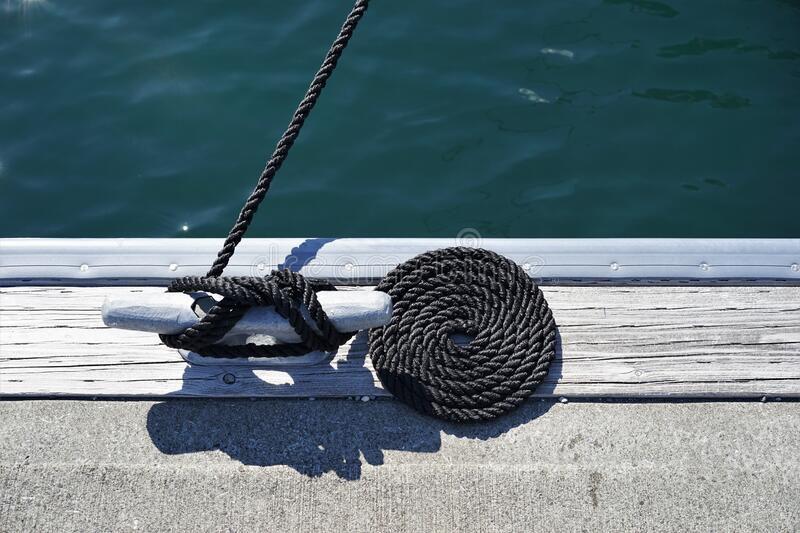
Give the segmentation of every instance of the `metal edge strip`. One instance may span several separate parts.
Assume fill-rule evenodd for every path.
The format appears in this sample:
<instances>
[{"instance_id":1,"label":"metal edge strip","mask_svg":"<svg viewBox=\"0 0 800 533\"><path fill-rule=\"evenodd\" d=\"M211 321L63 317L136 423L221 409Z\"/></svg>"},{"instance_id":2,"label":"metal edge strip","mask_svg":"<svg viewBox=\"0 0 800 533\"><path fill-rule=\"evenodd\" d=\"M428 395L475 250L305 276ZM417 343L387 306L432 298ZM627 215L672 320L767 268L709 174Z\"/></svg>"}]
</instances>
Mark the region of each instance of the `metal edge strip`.
<instances>
[{"instance_id":1,"label":"metal edge strip","mask_svg":"<svg viewBox=\"0 0 800 533\"><path fill-rule=\"evenodd\" d=\"M226 272L228 276L266 275L274 268L290 268L311 277L322 278L344 285L373 284L398 264L428 250L463 245L487 248L512 259L543 284L800 284L800 239L485 239L469 238L300 238L248 239L242 241ZM0 238L0 285L166 285L172 278L190 275L203 275L215 256L222 239L76 239Z\"/></svg>"}]
</instances>

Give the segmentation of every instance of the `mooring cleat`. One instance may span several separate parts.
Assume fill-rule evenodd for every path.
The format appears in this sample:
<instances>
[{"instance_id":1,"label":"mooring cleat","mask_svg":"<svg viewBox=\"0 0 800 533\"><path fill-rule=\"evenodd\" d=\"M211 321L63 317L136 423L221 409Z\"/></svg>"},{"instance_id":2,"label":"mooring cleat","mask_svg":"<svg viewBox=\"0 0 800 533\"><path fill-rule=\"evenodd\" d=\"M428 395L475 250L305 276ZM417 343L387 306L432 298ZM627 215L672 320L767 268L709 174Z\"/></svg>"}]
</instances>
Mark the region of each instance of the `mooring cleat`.
<instances>
[{"instance_id":1,"label":"mooring cleat","mask_svg":"<svg viewBox=\"0 0 800 533\"><path fill-rule=\"evenodd\" d=\"M178 292L166 293L116 297L107 297L102 308L102 320L108 327L162 334L178 334L196 323L217 300L212 295L202 292L188 294ZM335 328L342 332L355 332L388 324L392 311L391 299L387 294L377 291L319 291L317 299ZM218 343L229 345L241 345L247 343L275 345L300 342L300 338L286 319L277 313L273 307L255 307L248 310L243 316ZM225 358L204 356L188 350L178 350L182 358L191 364L212 366L229 365L261 366L310 365L321 363L332 356L331 352L311 352L302 356L243 358Z\"/></svg>"}]
</instances>

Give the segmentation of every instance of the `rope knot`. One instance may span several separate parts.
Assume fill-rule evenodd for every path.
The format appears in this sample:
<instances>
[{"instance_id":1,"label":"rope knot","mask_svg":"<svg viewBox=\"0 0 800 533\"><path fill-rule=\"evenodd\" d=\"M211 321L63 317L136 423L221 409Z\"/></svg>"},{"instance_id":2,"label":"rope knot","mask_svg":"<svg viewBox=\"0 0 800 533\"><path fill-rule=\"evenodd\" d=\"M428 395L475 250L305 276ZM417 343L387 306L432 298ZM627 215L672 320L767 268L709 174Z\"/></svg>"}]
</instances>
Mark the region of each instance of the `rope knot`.
<instances>
[{"instance_id":1,"label":"rope knot","mask_svg":"<svg viewBox=\"0 0 800 533\"><path fill-rule=\"evenodd\" d=\"M308 279L298 273L285 269L280 271L275 270L267 277L225 277L217 276L176 278L167 289L171 292L194 292L201 291L223 296L197 323L176 335L160 335L163 343L173 348L184 349L209 357L259 357L298 356L313 351L333 351L346 342L354 334L338 332L332 324L317 299L317 291L337 290L330 283ZM250 343L235 345L220 344L219 342L249 309L258 306L274 306L276 312L287 320L300 338L302 342L274 345L265 345Z\"/></svg>"}]
</instances>

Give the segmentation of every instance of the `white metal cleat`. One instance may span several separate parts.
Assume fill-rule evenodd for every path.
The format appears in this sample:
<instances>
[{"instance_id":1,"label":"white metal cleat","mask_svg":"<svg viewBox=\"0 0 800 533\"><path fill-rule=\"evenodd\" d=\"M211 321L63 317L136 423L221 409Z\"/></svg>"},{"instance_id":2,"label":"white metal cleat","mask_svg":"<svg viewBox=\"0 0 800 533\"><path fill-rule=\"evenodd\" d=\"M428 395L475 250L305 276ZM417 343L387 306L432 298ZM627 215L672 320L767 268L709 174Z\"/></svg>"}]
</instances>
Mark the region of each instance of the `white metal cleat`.
<instances>
[{"instance_id":1,"label":"white metal cleat","mask_svg":"<svg viewBox=\"0 0 800 533\"><path fill-rule=\"evenodd\" d=\"M156 334L177 334L196 323L217 300L212 295L201 292L189 294L167 292L153 295L136 295L106 298L102 310L103 321L108 327L148 332ZM386 293L375 291L320 291L317 295L318 300L334 327L340 332L354 332L384 325L390 320L392 311L391 299ZM271 307L256 307L250 309L219 342L228 345L240 345L249 342L260 344L272 344L295 343L301 340L290 324ZM191 364L204 365L291 366L318 364L331 356L329 352L314 352L301 356L261 358L223 358L203 356L187 350L178 350L183 358ZM304 309L303 314L309 319Z\"/></svg>"}]
</instances>

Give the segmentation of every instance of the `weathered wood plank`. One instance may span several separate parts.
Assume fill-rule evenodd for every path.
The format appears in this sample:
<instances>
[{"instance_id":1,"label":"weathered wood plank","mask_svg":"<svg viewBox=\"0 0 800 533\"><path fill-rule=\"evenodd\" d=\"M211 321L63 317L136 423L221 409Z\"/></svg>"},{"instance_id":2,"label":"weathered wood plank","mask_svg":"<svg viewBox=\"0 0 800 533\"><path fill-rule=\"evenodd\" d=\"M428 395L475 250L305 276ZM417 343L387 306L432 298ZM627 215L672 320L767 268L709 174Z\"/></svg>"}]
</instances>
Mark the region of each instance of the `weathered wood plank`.
<instances>
[{"instance_id":1,"label":"weathered wood plank","mask_svg":"<svg viewBox=\"0 0 800 533\"><path fill-rule=\"evenodd\" d=\"M561 349L546 383L538 391L539 396L717 397L800 396L800 287L548 287L544 289L559 326ZM366 352L366 335L361 333L329 362L322 365L273 369L236 366L188 366L175 351L162 346L153 334L105 328L99 312L105 296L164 291L154 287L13 287L0 289L0 396L181 396L264 397L387 396L374 376Z\"/></svg>"}]
</instances>

